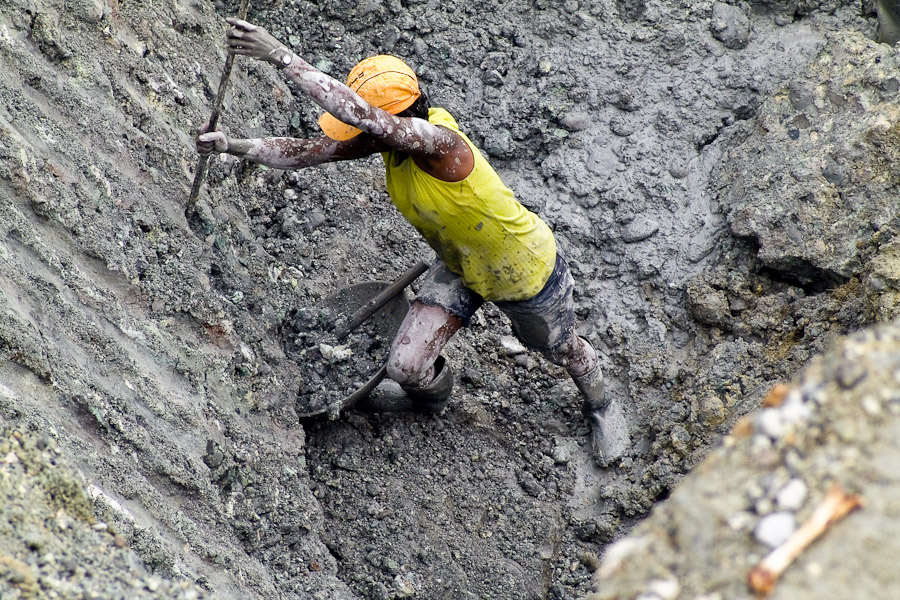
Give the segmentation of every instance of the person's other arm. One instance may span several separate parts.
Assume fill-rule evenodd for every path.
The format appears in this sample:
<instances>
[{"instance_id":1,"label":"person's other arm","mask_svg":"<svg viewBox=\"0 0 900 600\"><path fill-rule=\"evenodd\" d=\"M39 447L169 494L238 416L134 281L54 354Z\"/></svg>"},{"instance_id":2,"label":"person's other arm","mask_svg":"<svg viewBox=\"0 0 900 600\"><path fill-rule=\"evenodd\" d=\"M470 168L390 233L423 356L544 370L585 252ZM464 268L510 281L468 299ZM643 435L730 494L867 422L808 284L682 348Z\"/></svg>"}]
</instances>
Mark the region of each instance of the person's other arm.
<instances>
[{"instance_id":1,"label":"person's other arm","mask_svg":"<svg viewBox=\"0 0 900 600\"><path fill-rule=\"evenodd\" d=\"M358 136L350 140L339 142L324 136L308 139L282 137L245 139L241 138L230 138L220 131L202 133L196 137L196 149L202 156L215 152L229 154L274 168L283 169L298 169L328 162L361 158L384 149L382 145L367 136Z\"/></svg>"}]
</instances>

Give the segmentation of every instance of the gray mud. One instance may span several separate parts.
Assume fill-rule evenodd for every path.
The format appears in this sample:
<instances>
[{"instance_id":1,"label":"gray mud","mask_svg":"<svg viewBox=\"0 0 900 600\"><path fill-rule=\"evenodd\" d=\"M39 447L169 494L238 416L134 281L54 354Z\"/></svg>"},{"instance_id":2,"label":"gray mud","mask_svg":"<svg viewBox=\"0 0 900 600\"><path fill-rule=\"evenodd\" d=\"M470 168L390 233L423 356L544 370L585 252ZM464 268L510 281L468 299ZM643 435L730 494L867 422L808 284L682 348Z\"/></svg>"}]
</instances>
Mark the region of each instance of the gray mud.
<instances>
[{"instance_id":1,"label":"gray mud","mask_svg":"<svg viewBox=\"0 0 900 600\"><path fill-rule=\"evenodd\" d=\"M284 352L288 360L294 361L305 375L297 392L296 409L299 419L326 414L333 420L338 418L344 406L344 399L364 387L386 361L392 338L382 334L372 321L364 323L343 339L338 339L334 332L343 314L330 308L310 307L300 307L291 320L284 342Z\"/></svg>"},{"instance_id":2,"label":"gray mud","mask_svg":"<svg viewBox=\"0 0 900 600\"><path fill-rule=\"evenodd\" d=\"M214 160L195 218L185 219L184 206L195 166L193 128L207 119L224 59L222 18L237 11L235 2L9 0L0 10L0 424L47 435L95 491L93 506L152 574L178 585L195 584L217 598L574 598L588 594L599 555L671 492L774 383L789 378L838 336L900 313L897 241L897 64L892 47L877 44L874 6L868 2L530 1L253 2L250 15L322 70L341 78L359 59L376 52L395 52L415 68L434 103L447 108L524 202L551 224L577 278L576 311L581 331L600 352L611 392L622 399L632 428L633 452L609 470L593 467L576 389L563 371L517 346L501 313L488 304L446 350L458 384L443 414L375 416L351 412L337 420L299 424L296 403L309 372L286 345L295 314L351 282L392 279L431 252L387 201L379 158L285 174L225 157ZM293 92L271 67L238 59L221 126L240 137L315 134L319 109ZM2 575L0 593L21 594L23 581ZM30 564L32 549L15 547L15 564Z\"/></svg>"}]
</instances>

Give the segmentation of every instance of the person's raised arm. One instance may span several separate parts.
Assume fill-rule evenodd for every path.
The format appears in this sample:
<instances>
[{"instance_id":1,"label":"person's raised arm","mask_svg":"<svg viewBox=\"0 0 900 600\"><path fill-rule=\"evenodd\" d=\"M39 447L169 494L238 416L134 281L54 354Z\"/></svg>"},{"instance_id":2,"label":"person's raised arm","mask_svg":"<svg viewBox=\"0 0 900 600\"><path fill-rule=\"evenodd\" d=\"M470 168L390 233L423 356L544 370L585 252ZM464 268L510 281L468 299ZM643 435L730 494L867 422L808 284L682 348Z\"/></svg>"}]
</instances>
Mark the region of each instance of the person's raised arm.
<instances>
[{"instance_id":1,"label":"person's raised arm","mask_svg":"<svg viewBox=\"0 0 900 600\"><path fill-rule=\"evenodd\" d=\"M439 178L451 180L463 179L471 169L471 151L461 137L451 130L434 125L422 119L398 117L368 103L349 87L314 68L273 37L263 28L238 19L228 18L227 22L233 26L225 35L231 53L241 54L276 65L307 95L325 110L341 121L355 127L391 148L426 159Z\"/></svg>"}]
</instances>

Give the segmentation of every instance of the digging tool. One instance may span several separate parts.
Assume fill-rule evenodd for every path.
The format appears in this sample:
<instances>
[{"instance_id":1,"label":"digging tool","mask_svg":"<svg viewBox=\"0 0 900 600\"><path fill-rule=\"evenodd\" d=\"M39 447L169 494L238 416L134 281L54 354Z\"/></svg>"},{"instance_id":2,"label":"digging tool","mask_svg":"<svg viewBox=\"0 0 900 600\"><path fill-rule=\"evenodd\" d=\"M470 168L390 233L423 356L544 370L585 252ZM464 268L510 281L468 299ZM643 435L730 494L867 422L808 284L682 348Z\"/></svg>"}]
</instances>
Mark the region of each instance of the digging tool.
<instances>
[{"instance_id":1,"label":"digging tool","mask_svg":"<svg viewBox=\"0 0 900 600\"><path fill-rule=\"evenodd\" d=\"M387 287L356 310L346 323L335 329L334 334L338 341L343 341L350 332L370 317L401 291L404 289L428 269L428 264L423 261L419 262L408 270Z\"/></svg>"},{"instance_id":2,"label":"digging tool","mask_svg":"<svg viewBox=\"0 0 900 600\"><path fill-rule=\"evenodd\" d=\"M208 131L215 131L220 117L228 80L232 70L235 54L228 53L209 121ZM192 187L187 204L187 213L192 210L198 198L201 186L206 176L210 154L199 158ZM238 17L242 20L246 20L249 9L249 0L242 0Z\"/></svg>"},{"instance_id":3,"label":"digging tool","mask_svg":"<svg viewBox=\"0 0 900 600\"><path fill-rule=\"evenodd\" d=\"M387 338L391 338L399 327L409 308L409 303L402 291L428 269L428 264L420 261L391 283L376 281L365 281L342 288L324 300L326 306L350 315L341 319L337 328L325 337L341 341L346 338L352 331L371 318L376 321L374 328ZM309 404L298 403L296 409L299 418L304 419L317 417L325 413L331 418L337 418L341 411L352 407L371 393L386 376L386 365L382 364L362 385L331 405ZM320 339L314 345L320 344L325 339Z\"/></svg>"}]
</instances>

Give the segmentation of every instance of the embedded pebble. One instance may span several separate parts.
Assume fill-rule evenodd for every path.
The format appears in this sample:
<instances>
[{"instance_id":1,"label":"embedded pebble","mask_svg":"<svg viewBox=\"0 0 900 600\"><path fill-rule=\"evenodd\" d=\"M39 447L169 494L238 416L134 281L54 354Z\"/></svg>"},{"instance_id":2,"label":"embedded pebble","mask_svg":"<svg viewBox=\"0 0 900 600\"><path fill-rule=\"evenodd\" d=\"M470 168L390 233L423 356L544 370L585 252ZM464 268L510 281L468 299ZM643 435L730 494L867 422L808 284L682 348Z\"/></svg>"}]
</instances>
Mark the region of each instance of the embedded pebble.
<instances>
[{"instance_id":1,"label":"embedded pebble","mask_svg":"<svg viewBox=\"0 0 900 600\"><path fill-rule=\"evenodd\" d=\"M805 482L800 479L793 479L779 490L775 498L777 506L781 509L787 511L798 511L804 504L808 494L808 488Z\"/></svg>"},{"instance_id":2,"label":"embedded pebble","mask_svg":"<svg viewBox=\"0 0 900 600\"><path fill-rule=\"evenodd\" d=\"M635 243L649 238L655 234L659 229L659 225L655 220L648 218L640 218L632 221L624 227L622 234L623 241L627 243Z\"/></svg>"},{"instance_id":3,"label":"embedded pebble","mask_svg":"<svg viewBox=\"0 0 900 600\"><path fill-rule=\"evenodd\" d=\"M501 348L502 348L508 356L514 356L525 353L527 350L525 346L516 338L511 336L501 336L500 341Z\"/></svg>"},{"instance_id":4,"label":"embedded pebble","mask_svg":"<svg viewBox=\"0 0 900 600\"><path fill-rule=\"evenodd\" d=\"M556 464L567 464L571 459L571 452L566 446L562 445L556 445L553 449L551 453L551 457Z\"/></svg>"},{"instance_id":5,"label":"embedded pebble","mask_svg":"<svg viewBox=\"0 0 900 600\"><path fill-rule=\"evenodd\" d=\"M319 347L322 357L332 363L344 361L350 358L353 354L353 350L346 345L334 346L325 343L321 343Z\"/></svg>"},{"instance_id":6,"label":"embedded pebble","mask_svg":"<svg viewBox=\"0 0 900 600\"><path fill-rule=\"evenodd\" d=\"M713 5L712 16L710 23L710 29L714 37L728 48L733 49L744 48L748 42L751 30L750 20L739 7L718 2Z\"/></svg>"},{"instance_id":7,"label":"embedded pebble","mask_svg":"<svg viewBox=\"0 0 900 600\"><path fill-rule=\"evenodd\" d=\"M796 521L794 515L788 512L776 512L762 518L755 528L754 533L755 538L761 543L772 548L774 548L782 544L792 535L796 528Z\"/></svg>"},{"instance_id":8,"label":"embedded pebble","mask_svg":"<svg viewBox=\"0 0 900 600\"><path fill-rule=\"evenodd\" d=\"M569 131L580 131L588 128L592 122L592 118L590 114L585 112L573 112L565 115L561 120L561 124Z\"/></svg>"}]
</instances>

